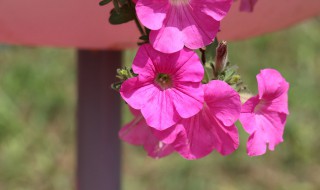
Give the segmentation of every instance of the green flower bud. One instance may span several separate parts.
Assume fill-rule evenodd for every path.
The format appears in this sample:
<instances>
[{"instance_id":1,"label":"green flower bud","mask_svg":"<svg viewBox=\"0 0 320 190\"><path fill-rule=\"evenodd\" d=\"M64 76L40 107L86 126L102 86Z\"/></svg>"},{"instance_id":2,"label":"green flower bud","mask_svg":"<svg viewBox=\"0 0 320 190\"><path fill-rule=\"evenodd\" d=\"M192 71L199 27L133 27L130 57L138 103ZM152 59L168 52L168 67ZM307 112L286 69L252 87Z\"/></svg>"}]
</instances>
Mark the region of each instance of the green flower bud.
<instances>
[{"instance_id":1,"label":"green flower bud","mask_svg":"<svg viewBox=\"0 0 320 190\"><path fill-rule=\"evenodd\" d=\"M222 72L224 71L228 61L228 55L227 42L225 41L221 41L218 45L216 49L216 53L215 66L214 65L215 71L215 76L217 76Z\"/></svg>"}]
</instances>

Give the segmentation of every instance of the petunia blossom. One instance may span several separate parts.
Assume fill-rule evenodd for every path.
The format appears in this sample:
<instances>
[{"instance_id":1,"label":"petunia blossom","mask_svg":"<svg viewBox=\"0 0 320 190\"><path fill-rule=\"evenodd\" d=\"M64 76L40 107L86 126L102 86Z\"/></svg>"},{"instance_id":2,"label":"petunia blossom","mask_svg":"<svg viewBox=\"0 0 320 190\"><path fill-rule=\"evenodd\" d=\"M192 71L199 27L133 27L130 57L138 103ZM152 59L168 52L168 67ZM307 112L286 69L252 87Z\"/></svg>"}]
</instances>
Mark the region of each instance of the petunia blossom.
<instances>
[{"instance_id":1,"label":"petunia blossom","mask_svg":"<svg viewBox=\"0 0 320 190\"><path fill-rule=\"evenodd\" d=\"M203 103L203 90L201 85L201 81L204 74L204 70L196 53L185 48L178 52L171 54L164 54L153 49L151 45L145 44L140 47L133 62L132 69L138 76L126 80L122 85L120 91L121 96L129 105L135 109L140 110L148 125L158 130L164 130L174 125L182 118L187 118L193 116L201 110Z\"/></svg>"},{"instance_id":2,"label":"petunia blossom","mask_svg":"<svg viewBox=\"0 0 320 190\"><path fill-rule=\"evenodd\" d=\"M215 80L209 83L204 85L204 96L205 102L201 111L194 116L186 119L182 119L174 128L171 132L156 132L154 133L159 139L165 143L170 143L180 155L187 159L198 159L210 154L213 150L217 150L220 154L225 155L231 154L233 152L238 148L239 142L239 137L237 128L234 124L240 115L241 107L240 97L238 93L230 87L226 82Z\"/></svg>"},{"instance_id":3,"label":"petunia blossom","mask_svg":"<svg viewBox=\"0 0 320 190\"><path fill-rule=\"evenodd\" d=\"M171 53L179 51L185 46L191 49L197 49L206 46L212 42L220 28L220 21L225 17L231 6L233 0L138 0L136 4L136 9L137 15L142 24L152 30L149 37L151 43L155 49L165 53Z\"/></svg>"},{"instance_id":4,"label":"petunia blossom","mask_svg":"<svg viewBox=\"0 0 320 190\"><path fill-rule=\"evenodd\" d=\"M145 120L140 112L131 108L132 109L130 109L134 116L134 119L123 127L121 129L119 132L119 137L124 141L130 144L140 146L144 146L144 148L150 157L157 158L161 158L173 153L174 149L170 145L160 142L153 134L150 127L146 124Z\"/></svg>"},{"instance_id":5,"label":"petunia blossom","mask_svg":"<svg viewBox=\"0 0 320 190\"><path fill-rule=\"evenodd\" d=\"M254 7L258 0L241 0L240 7L240 11L249 12L253 12Z\"/></svg>"},{"instance_id":6,"label":"petunia blossom","mask_svg":"<svg viewBox=\"0 0 320 190\"><path fill-rule=\"evenodd\" d=\"M288 93L289 85L279 72L273 69L263 69L257 76L259 94L246 101L241 110L240 120L246 132L250 134L247 144L247 153L251 156L257 156L266 153L267 143L269 150L274 150L276 145L283 141L283 135L286 118L289 113L288 108Z\"/></svg>"}]
</instances>

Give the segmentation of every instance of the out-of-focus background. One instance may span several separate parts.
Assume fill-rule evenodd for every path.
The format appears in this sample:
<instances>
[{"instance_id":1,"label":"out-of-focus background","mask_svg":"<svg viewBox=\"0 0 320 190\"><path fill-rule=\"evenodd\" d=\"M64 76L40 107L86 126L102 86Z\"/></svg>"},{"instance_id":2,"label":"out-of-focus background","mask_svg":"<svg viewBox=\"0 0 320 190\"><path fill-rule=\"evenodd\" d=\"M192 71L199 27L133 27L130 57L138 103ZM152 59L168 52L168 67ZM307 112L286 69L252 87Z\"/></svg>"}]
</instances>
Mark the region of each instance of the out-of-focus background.
<instances>
[{"instance_id":1,"label":"out-of-focus background","mask_svg":"<svg viewBox=\"0 0 320 190\"><path fill-rule=\"evenodd\" d=\"M320 103L320 19L316 18L286 30L245 41L229 43L229 57L231 62L238 65L240 73L252 92L257 92L255 76L261 68L271 67L278 69L290 83L289 102L290 111L284 136L284 142L277 147L275 151L259 157L248 157L245 151L247 136L238 123L241 141L240 148L232 155L224 157L215 152L206 158L195 161L186 161L176 154L159 160L148 158L142 148L123 144L122 173L122 190L232 190L236 189L251 190L269 189L312 190L320 189L320 135L319 131ZM0 45L0 190L68 190L75 189L75 130L76 86L76 50L70 49L38 48ZM125 63L130 62L135 54L135 50L127 50L125 54ZM124 107L123 122L128 122L131 118L128 112Z\"/></svg>"}]
</instances>

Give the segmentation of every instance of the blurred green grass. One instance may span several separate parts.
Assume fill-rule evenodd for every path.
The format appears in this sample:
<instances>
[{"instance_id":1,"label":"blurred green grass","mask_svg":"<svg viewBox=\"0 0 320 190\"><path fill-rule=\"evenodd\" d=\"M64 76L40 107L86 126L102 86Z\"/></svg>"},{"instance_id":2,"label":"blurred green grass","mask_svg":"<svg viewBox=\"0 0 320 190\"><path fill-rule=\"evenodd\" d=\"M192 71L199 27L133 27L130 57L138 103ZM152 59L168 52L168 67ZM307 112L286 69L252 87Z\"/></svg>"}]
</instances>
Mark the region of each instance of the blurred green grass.
<instances>
[{"instance_id":1,"label":"blurred green grass","mask_svg":"<svg viewBox=\"0 0 320 190\"><path fill-rule=\"evenodd\" d=\"M123 144L123 190L203 190L266 189L315 190L320 188L320 134L318 129L320 113L320 73L320 20L312 20L287 30L244 41L229 43L229 57L231 62L239 66L239 71L253 93L257 92L255 76L263 68L271 67L278 69L290 83L289 102L290 110L283 143L278 146L274 152L268 152L265 156L251 158L246 155L245 149L247 136L238 124L241 135L240 148L232 155L224 157L215 152L211 155L203 159L195 161L186 161L176 154L160 160L148 158L142 148ZM74 125L76 76L75 51L70 49L36 48L11 46L0 46L0 190L69 190L74 188L75 148ZM125 54L125 63L130 62L135 54L135 50L127 50ZM130 121L128 111L124 110L124 122Z\"/></svg>"}]
</instances>

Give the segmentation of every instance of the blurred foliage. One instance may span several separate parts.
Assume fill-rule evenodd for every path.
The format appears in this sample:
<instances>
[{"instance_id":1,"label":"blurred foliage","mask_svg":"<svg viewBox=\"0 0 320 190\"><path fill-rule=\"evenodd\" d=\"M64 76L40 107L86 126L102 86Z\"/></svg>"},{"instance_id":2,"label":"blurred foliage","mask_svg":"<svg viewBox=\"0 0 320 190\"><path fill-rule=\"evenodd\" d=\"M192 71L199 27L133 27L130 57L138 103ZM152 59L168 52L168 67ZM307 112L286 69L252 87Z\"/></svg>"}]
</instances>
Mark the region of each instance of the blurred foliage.
<instances>
[{"instance_id":1,"label":"blurred foliage","mask_svg":"<svg viewBox=\"0 0 320 190\"><path fill-rule=\"evenodd\" d=\"M73 189L74 173L74 136L75 94L75 67L74 52L71 50L61 50L46 48L25 48L13 46L1 46L0 49L0 190L40 190L55 189L68 190Z\"/></svg>"},{"instance_id":2,"label":"blurred foliage","mask_svg":"<svg viewBox=\"0 0 320 190\"><path fill-rule=\"evenodd\" d=\"M232 155L224 157L215 152L206 158L195 161L185 161L177 154L158 160L148 158L142 148L123 144L123 190L130 190L233 190L237 189L244 190L276 189L283 190L307 190L320 189L320 134L318 128L320 113L320 84L320 24L318 20L312 20L287 30L244 41L234 42L229 43L229 58L232 64L238 64L241 76L253 93L257 92L255 75L262 69L270 67L278 69L290 83L289 101L290 111L284 137L284 142L277 147L275 151L260 157L248 157L245 151L247 136L238 123L241 138L240 148ZM74 189L75 150L74 122L76 93L76 78L75 51L68 49L36 48L27 48L12 46L0 46L0 190L67 190ZM130 64L135 53L134 49L125 52L125 62ZM128 122L131 117L125 108L123 122Z\"/></svg>"}]
</instances>

